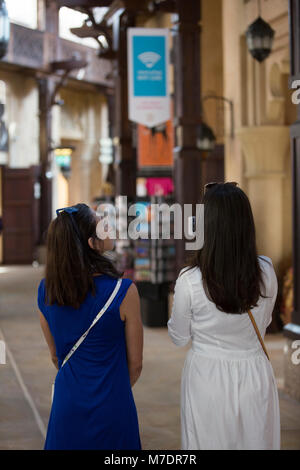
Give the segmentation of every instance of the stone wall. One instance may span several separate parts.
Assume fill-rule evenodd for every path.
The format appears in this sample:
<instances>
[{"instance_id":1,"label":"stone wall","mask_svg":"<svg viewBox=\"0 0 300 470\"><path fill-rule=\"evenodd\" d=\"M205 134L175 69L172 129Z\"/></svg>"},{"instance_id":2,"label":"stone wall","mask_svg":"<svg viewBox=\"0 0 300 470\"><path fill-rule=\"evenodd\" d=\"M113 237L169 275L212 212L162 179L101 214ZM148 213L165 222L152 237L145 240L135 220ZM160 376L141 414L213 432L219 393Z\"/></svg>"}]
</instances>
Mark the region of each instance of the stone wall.
<instances>
[{"instance_id":1,"label":"stone wall","mask_svg":"<svg viewBox=\"0 0 300 470\"><path fill-rule=\"evenodd\" d=\"M25 168L39 163L39 131L38 90L37 83L32 77L17 73L0 70L0 79L5 85L4 97L1 96L1 102L5 103L5 120L9 133L9 149L7 153L1 152L0 159L0 164L4 164L8 165L12 168Z\"/></svg>"},{"instance_id":2,"label":"stone wall","mask_svg":"<svg viewBox=\"0 0 300 470\"><path fill-rule=\"evenodd\" d=\"M56 176L54 184L53 205L53 210L57 207L63 207L63 204L71 205L81 202L90 204L93 198L99 195L101 191L102 177L102 169L99 161L100 151L100 146L99 141L101 137L106 136L108 127L107 114L103 113L106 103L104 96L99 93L95 93L66 88L60 91L60 98L64 100L64 104L53 116L53 129L55 134L54 138L56 145L72 145L75 149L72 155L71 171L71 175L68 181L63 181L59 169L55 163L53 163L53 171Z\"/></svg>"},{"instance_id":3,"label":"stone wall","mask_svg":"<svg viewBox=\"0 0 300 470\"><path fill-rule=\"evenodd\" d=\"M268 256L272 259L278 275L282 277L281 266L287 264L291 258L292 248L292 214L290 150L289 127L295 119L296 110L291 104L288 82L290 68L289 51L288 0L267 0L262 3L262 17L270 23L275 32L275 38L272 53L266 61L260 64L252 58L246 46L245 33L246 29L258 16L257 1L223 0L223 42L224 96L234 102L235 137L231 139L229 133L230 118L226 117L225 158L225 172L227 181L237 181L242 189L248 194L252 207L257 230L258 253Z\"/></svg>"}]
</instances>

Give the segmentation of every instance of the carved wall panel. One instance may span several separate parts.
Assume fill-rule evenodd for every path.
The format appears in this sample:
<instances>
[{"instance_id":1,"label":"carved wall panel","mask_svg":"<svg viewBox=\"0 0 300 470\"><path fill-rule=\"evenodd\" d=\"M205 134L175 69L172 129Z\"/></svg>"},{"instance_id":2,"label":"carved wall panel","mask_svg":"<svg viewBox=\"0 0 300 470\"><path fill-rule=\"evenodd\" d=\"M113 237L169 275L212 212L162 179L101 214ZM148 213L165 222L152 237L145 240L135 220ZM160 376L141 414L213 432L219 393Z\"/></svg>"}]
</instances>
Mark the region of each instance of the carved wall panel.
<instances>
[{"instance_id":1,"label":"carved wall panel","mask_svg":"<svg viewBox=\"0 0 300 470\"><path fill-rule=\"evenodd\" d=\"M18 25L13 25L13 61L21 65L32 67L39 67L43 64L44 50L44 33L37 30L30 30L30 34L28 34L28 28L23 27Z\"/></svg>"}]
</instances>

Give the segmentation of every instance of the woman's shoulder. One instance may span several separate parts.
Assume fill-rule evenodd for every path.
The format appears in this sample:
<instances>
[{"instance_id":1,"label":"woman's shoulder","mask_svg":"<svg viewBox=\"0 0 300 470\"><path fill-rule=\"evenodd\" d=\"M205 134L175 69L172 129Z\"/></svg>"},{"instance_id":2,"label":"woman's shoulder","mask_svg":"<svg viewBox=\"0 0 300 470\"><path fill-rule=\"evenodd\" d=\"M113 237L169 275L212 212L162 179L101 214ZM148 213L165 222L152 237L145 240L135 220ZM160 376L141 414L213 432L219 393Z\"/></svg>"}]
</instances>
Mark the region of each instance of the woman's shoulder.
<instances>
[{"instance_id":1,"label":"woman's shoulder","mask_svg":"<svg viewBox=\"0 0 300 470\"><path fill-rule=\"evenodd\" d=\"M43 289L44 289L45 285L45 278L43 278L42 280L41 278L38 288L38 290Z\"/></svg>"},{"instance_id":2,"label":"woman's shoulder","mask_svg":"<svg viewBox=\"0 0 300 470\"><path fill-rule=\"evenodd\" d=\"M273 263L270 257L260 255L258 258L265 282L268 295L274 295L274 294L277 290L278 283L276 273L273 264Z\"/></svg>"},{"instance_id":3,"label":"woman's shoulder","mask_svg":"<svg viewBox=\"0 0 300 470\"><path fill-rule=\"evenodd\" d=\"M128 290L129 288L129 287L133 286L133 290L135 286L135 284L132 279L124 277L122 277L121 280L121 287L123 287L123 289Z\"/></svg>"},{"instance_id":4,"label":"woman's shoulder","mask_svg":"<svg viewBox=\"0 0 300 470\"><path fill-rule=\"evenodd\" d=\"M131 279L124 277L118 278L107 274L103 275L96 276L94 281L96 286L97 296L98 294L101 298L104 294L104 296L109 295L117 285L118 280L121 280L120 286L116 295L116 299L120 300L125 297L127 292L133 283Z\"/></svg>"},{"instance_id":5,"label":"woman's shoulder","mask_svg":"<svg viewBox=\"0 0 300 470\"><path fill-rule=\"evenodd\" d=\"M42 311L42 309L45 303L45 278L43 278L40 282L38 287L38 291L37 300L39 309Z\"/></svg>"},{"instance_id":6,"label":"woman's shoulder","mask_svg":"<svg viewBox=\"0 0 300 470\"><path fill-rule=\"evenodd\" d=\"M269 275L274 273L275 275L275 272L272 260L269 257L261 255L258 257L259 264L262 271L264 273L269 276Z\"/></svg>"},{"instance_id":7,"label":"woman's shoulder","mask_svg":"<svg viewBox=\"0 0 300 470\"><path fill-rule=\"evenodd\" d=\"M191 279L195 278L199 278L199 275L201 275L201 272L199 267L198 266L192 267L187 266L182 269L179 274L178 279L180 278Z\"/></svg>"},{"instance_id":8,"label":"woman's shoulder","mask_svg":"<svg viewBox=\"0 0 300 470\"><path fill-rule=\"evenodd\" d=\"M96 283L100 283L104 282L108 284L108 285L112 285L116 284L119 279L121 280L121 288L124 287L129 287L133 282L130 278L122 277L118 278L109 274L104 274L100 275L94 276L94 280Z\"/></svg>"},{"instance_id":9,"label":"woman's shoulder","mask_svg":"<svg viewBox=\"0 0 300 470\"><path fill-rule=\"evenodd\" d=\"M199 284L199 280L200 282L202 278L201 273L199 267L184 267L180 272L176 282L177 285L181 285L184 287L191 288L189 289L194 290Z\"/></svg>"},{"instance_id":10,"label":"woman's shoulder","mask_svg":"<svg viewBox=\"0 0 300 470\"><path fill-rule=\"evenodd\" d=\"M266 266L266 263L269 267L273 267L273 264L271 258L268 257L263 255L259 255L258 258L259 261L262 266Z\"/></svg>"}]
</instances>

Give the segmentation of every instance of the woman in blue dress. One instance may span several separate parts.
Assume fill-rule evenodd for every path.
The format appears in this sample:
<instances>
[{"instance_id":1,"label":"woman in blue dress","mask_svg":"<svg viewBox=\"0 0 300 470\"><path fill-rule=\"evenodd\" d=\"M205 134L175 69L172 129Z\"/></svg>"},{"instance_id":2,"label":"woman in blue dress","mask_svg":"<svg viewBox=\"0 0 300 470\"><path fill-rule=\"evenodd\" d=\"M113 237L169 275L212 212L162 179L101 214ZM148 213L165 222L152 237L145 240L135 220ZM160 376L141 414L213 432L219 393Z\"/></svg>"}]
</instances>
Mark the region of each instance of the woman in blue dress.
<instances>
[{"instance_id":1,"label":"woman in blue dress","mask_svg":"<svg viewBox=\"0 0 300 470\"><path fill-rule=\"evenodd\" d=\"M141 450L137 412L132 392L132 387L138 379L142 370L143 329L141 320L139 298L136 286L128 279L122 279L121 286L116 296L108 308L67 362L62 366L64 359L78 340L89 327L112 294L121 275L103 253L112 249L113 240L97 238L96 230L99 220L94 212L84 204L78 204L73 207L60 210L56 218L51 222L47 237L47 251L46 274L38 288L38 302L41 326L53 361L58 370L55 382L54 393L46 440L44 449L74 449Z\"/></svg>"}]
</instances>

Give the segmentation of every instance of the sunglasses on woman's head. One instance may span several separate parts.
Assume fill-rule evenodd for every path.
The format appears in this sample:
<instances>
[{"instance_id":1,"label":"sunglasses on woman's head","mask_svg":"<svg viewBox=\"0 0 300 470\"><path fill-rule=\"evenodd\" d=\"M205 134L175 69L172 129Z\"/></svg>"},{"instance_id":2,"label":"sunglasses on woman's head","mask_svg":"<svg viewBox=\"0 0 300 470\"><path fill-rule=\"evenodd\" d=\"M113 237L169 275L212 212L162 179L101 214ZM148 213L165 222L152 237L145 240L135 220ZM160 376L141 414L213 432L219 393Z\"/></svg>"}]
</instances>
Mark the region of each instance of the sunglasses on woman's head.
<instances>
[{"instance_id":1,"label":"sunglasses on woman's head","mask_svg":"<svg viewBox=\"0 0 300 470\"><path fill-rule=\"evenodd\" d=\"M204 191L206 194L206 191L220 184L224 184L231 185L237 187L238 185L238 183L236 182L220 183L214 182L210 182L212 183L207 183L204 187Z\"/></svg>"},{"instance_id":2,"label":"sunglasses on woman's head","mask_svg":"<svg viewBox=\"0 0 300 470\"><path fill-rule=\"evenodd\" d=\"M79 211L78 210L78 209L74 207L67 207L65 208L57 209L56 212L57 217L61 212L65 212L69 214L71 214Z\"/></svg>"}]
</instances>

